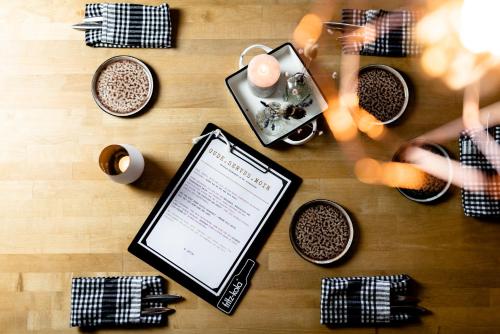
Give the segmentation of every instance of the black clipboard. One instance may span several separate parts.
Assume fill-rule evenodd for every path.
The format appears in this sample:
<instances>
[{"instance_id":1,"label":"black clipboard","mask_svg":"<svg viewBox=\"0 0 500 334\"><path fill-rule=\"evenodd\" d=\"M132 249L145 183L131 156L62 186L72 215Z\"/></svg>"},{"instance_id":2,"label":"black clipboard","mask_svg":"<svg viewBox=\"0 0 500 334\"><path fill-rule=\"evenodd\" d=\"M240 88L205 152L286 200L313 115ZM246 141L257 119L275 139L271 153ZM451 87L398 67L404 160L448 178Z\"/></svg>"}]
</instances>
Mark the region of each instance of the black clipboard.
<instances>
[{"instance_id":1,"label":"black clipboard","mask_svg":"<svg viewBox=\"0 0 500 334\"><path fill-rule=\"evenodd\" d=\"M255 259L262 245L278 221L302 182L301 178L271 160L210 122L203 131L201 139L191 150L185 160L168 185L150 214L129 247L128 251L171 278L226 314L232 314L249 286L251 277L257 266ZM225 142L229 153L247 162L263 173L273 173L284 182L276 201L265 215L258 223L251 236L222 280L218 287L208 286L175 263L171 262L165 254L161 254L150 247L147 242L149 235L164 213L189 175L213 140L218 140Z\"/></svg>"}]
</instances>

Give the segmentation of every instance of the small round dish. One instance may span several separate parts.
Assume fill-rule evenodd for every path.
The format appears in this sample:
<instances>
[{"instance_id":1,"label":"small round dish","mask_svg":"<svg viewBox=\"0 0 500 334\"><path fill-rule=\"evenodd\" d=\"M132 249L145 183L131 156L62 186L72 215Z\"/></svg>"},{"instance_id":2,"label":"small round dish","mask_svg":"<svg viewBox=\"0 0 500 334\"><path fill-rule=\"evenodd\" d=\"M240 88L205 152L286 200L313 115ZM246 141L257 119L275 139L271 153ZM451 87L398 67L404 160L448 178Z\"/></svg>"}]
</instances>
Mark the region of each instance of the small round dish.
<instances>
[{"instance_id":1,"label":"small round dish","mask_svg":"<svg viewBox=\"0 0 500 334\"><path fill-rule=\"evenodd\" d=\"M145 63L138 59L130 56L120 55L108 59L99 66L93 76L91 86L92 95L97 105L105 112L118 117L125 117L133 115L143 111L151 99L154 89L153 75L148 67ZM147 80L147 93L143 93L143 97L137 103L137 107L133 108L133 110L121 111L114 110L108 106L102 101L98 87L101 74L108 68L108 67L120 62L124 62L122 63L130 62L143 71ZM128 78L123 79L123 74L116 76L120 78L111 84L122 83ZM113 91L113 94L123 93L123 92ZM129 95L130 95L130 92L125 92ZM137 87L136 83L133 84ZM131 76L133 76L132 72Z\"/></svg>"},{"instance_id":2,"label":"small round dish","mask_svg":"<svg viewBox=\"0 0 500 334\"><path fill-rule=\"evenodd\" d=\"M394 76L401 85L403 90L404 98L400 109L394 116L387 120L383 121L379 120L376 124L382 124L386 125L394 122L402 116L406 109L408 105L410 95L409 90L408 84L405 79L400 72L393 68L389 66L380 64L373 64L362 67L359 71L358 78L363 74L373 70L378 70L385 71ZM369 110L366 111L373 115ZM358 98L359 96L359 90L358 92ZM359 88L359 82L358 85ZM360 101L361 104L361 98Z\"/></svg>"},{"instance_id":3,"label":"small round dish","mask_svg":"<svg viewBox=\"0 0 500 334\"><path fill-rule=\"evenodd\" d=\"M436 179L445 184L443 186L438 192L430 193L427 197L424 196L420 197L414 196L420 191L416 190L410 190L398 187L397 186L397 190L406 198L416 202L423 203L429 203L435 201L445 195L451 185L452 179L452 172L453 174L451 159L447 151L441 146L437 144L431 142L414 140L407 143L399 148L393 156L392 161L399 162L401 161L400 157L404 150L413 145L420 147L426 147L435 153L440 155L446 158L448 166L448 177L446 181L442 181L433 176L430 176L431 179Z\"/></svg>"},{"instance_id":4,"label":"small round dish","mask_svg":"<svg viewBox=\"0 0 500 334\"><path fill-rule=\"evenodd\" d=\"M298 129L293 132L283 139L284 142L290 145L297 146L302 145L308 142L313 139L316 134L318 133L317 128L318 127L316 118L314 120L304 125Z\"/></svg>"},{"instance_id":5,"label":"small round dish","mask_svg":"<svg viewBox=\"0 0 500 334\"><path fill-rule=\"evenodd\" d=\"M292 245L294 249L301 257L310 262L321 265L325 265L333 263L340 260L346 255L352 244L354 236L354 230L352 221L347 212L338 204L332 201L324 199L317 199L304 204L295 212L290 225L289 234Z\"/></svg>"}]
</instances>

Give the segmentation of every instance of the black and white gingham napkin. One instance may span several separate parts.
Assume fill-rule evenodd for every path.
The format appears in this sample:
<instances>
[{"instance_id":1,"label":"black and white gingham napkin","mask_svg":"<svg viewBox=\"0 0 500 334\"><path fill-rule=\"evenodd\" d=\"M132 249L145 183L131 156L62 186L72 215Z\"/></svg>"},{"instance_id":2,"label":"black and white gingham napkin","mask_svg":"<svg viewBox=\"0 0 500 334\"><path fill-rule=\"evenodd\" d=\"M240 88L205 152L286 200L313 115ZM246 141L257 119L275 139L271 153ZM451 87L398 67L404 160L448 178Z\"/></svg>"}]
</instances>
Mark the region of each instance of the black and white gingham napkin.
<instances>
[{"instance_id":1,"label":"black and white gingham napkin","mask_svg":"<svg viewBox=\"0 0 500 334\"><path fill-rule=\"evenodd\" d=\"M462 190L462 203L465 215L476 217L500 216L500 179L495 167L500 165L500 156L491 153L500 143L500 125L489 129L490 138L485 139L485 135L478 139L478 130L474 131L464 131L460 137L459 141L460 151L460 161L465 173L465 184ZM488 161L474 142L478 140L488 140L492 141L485 144L485 149L490 150L489 159ZM482 180L478 180L472 176L468 177L466 172L475 170L480 171L488 178Z\"/></svg>"},{"instance_id":2,"label":"black and white gingham napkin","mask_svg":"<svg viewBox=\"0 0 500 334\"><path fill-rule=\"evenodd\" d=\"M133 48L168 48L172 46L172 26L169 8L168 4L165 3L158 6L149 6L137 4L121 3L97 3L93 4L87 4L85 8L85 18L99 17L103 18L102 29L87 30L85 33L85 40L87 45L94 47Z\"/></svg>"},{"instance_id":3,"label":"black and white gingham napkin","mask_svg":"<svg viewBox=\"0 0 500 334\"><path fill-rule=\"evenodd\" d=\"M399 57L410 56L419 54L421 48L417 40L415 28L419 15L415 12L406 10L395 11L375 10L347 9L342 9L342 22L352 24L363 26L364 29L351 32L346 31L345 35L353 34L359 36L359 38L342 38L342 45L343 52L347 54L355 54L377 56L392 56Z\"/></svg>"},{"instance_id":4,"label":"black and white gingham napkin","mask_svg":"<svg viewBox=\"0 0 500 334\"><path fill-rule=\"evenodd\" d=\"M147 324L156 325L164 324L166 321L166 314L150 315L141 316L141 301L143 296L150 295L163 294L165 289L163 277L158 276L130 276L126 277L85 277L73 278L72 282L71 301L71 317L70 322L71 326L88 327L115 325ZM162 303L147 303L147 307L161 307Z\"/></svg>"},{"instance_id":5,"label":"black and white gingham napkin","mask_svg":"<svg viewBox=\"0 0 500 334\"><path fill-rule=\"evenodd\" d=\"M321 290L321 309L320 320L321 324L346 326L352 325L388 324L405 322L413 319L415 317L405 312L391 312L391 295L398 295L405 296L408 292L408 286L411 280L410 276L401 274L401 275L386 276L356 277L323 278Z\"/></svg>"}]
</instances>

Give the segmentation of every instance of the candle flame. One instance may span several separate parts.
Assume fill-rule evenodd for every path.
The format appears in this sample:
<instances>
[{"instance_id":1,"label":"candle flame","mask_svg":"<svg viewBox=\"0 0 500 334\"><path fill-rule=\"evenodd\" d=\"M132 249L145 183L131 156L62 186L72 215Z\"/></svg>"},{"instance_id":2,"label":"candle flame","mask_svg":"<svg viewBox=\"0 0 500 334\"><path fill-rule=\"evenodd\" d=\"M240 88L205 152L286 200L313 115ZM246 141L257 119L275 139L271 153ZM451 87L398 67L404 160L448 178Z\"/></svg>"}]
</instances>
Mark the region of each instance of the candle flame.
<instances>
[{"instance_id":1,"label":"candle flame","mask_svg":"<svg viewBox=\"0 0 500 334\"><path fill-rule=\"evenodd\" d=\"M119 169L122 173L126 171L128 168L130 164L130 157L128 156L122 156L118 162L118 167Z\"/></svg>"},{"instance_id":2,"label":"candle flame","mask_svg":"<svg viewBox=\"0 0 500 334\"><path fill-rule=\"evenodd\" d=\"M269 67L265 64L261 64L258 70L259 72L259 74L263 75L267 75L269 72Z\"/></svg>"}]
</instances>

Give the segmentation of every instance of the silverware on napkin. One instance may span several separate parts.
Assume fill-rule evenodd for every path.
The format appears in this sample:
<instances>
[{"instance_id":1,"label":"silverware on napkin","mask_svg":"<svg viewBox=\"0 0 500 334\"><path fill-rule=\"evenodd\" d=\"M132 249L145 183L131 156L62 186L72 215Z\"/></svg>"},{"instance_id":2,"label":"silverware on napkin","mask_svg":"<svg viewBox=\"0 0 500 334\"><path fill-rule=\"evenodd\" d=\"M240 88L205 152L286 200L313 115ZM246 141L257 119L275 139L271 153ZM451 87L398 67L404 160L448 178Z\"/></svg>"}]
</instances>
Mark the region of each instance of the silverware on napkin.
<instances>
[{"instance_id":1,"label":"silverware on napkin","mask_svg":"<svg viewBox=\"0 0 500 334\"><path fill-rule=\"evenodd\" d=\"M149 315L156 315L165 313L167 315L174 313L175 313L175 309L172 309L164 307L150 307L152 308L147 308L143 310L142 310L141 314L142 316Z\"/></svg>"},{"instance_id":2,"label":"silverware on napkin","mask_svg":"<svg viewBox=\"0 0 500 334\"><path fill-rule=\"evenodd\" d=\"M76 24L72 25L72 28L78 30L84 31L89 30L102 29L103 17L88 17L90 18L85 18L83 22Z\"/></svg>"},{"instance_id":3,"label":"silverware on napkin","mask_svg":"<svg viewBox=\"0 0 500 334\"><path fill-rule=\"evenodd\" d=\"M353 30L357 29L364 28L363 26L359 25L345 23L332 21L328 21L330 22L325 22L323 23L326 27L330 29L343 30Z\"/></svg>"},{"instance_id":4,"label":"silverware on napkin","mask_svg":"<svg viewBox=\"0 0 500 334\"><path fill-rule=\"evenodd\" d=\"M183 300L183 297L178 295L164 294L159 294L157 295L148 295L142 298L143 303L144 302L159 302L170 303L177 302Z\"/></svg>"}]
</instances>

